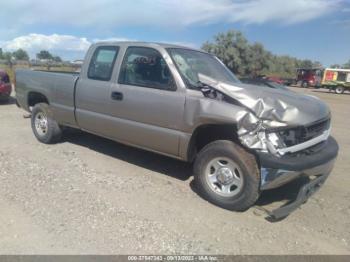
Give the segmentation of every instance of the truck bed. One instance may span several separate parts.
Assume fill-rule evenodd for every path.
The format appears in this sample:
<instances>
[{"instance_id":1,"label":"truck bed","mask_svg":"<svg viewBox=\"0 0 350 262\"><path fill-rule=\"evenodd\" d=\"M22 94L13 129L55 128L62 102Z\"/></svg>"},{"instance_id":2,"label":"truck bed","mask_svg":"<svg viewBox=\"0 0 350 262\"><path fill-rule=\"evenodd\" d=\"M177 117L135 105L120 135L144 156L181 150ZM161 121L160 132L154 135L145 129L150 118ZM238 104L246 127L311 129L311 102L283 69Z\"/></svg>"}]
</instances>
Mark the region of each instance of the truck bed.
<instances>
[{"instance_id":1,"label":"truck bed","mask_svg":"<svg viewBox=\"0 0 350 262\"><path fill-rule=\"evenodd\" d=\"M74 104L75 83L79 77L79 73L61 72L38 71L27 69L16 70L16 95L18 103L21 107L30 112L31 103L28 101L30 94L36 92L45 95L50 105L55 113L55 117L58 121L63 120L65 124L70 125L75 123L74 109L75 110Z\"/></svg>"}]
</instances>

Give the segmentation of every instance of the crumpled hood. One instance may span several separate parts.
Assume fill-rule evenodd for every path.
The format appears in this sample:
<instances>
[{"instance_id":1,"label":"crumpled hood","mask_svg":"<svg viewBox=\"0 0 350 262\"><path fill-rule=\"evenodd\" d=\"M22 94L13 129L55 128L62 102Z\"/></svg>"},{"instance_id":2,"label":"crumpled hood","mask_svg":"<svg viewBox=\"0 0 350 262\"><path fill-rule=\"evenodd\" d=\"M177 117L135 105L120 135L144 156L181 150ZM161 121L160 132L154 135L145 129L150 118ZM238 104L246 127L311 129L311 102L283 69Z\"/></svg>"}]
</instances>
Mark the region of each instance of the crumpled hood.
<instances>
[{"instance_id":1,"label":"crumpled hood","mask_svg":"<svg viewBox=\"0 0 350 262\"><path fill-rule=\"evenodd\" d=\"M284 123L287 126L291 126L306 125L319 120L329 117L330 111L328 107L324 102L317 98L312 96L300 94L290 91L282 90L238 83L234 85L230 85L225 83L216 82L215 89L234 99L253 112L256 116L262 120L270 120Z\"/></svg>"}]
</instances>

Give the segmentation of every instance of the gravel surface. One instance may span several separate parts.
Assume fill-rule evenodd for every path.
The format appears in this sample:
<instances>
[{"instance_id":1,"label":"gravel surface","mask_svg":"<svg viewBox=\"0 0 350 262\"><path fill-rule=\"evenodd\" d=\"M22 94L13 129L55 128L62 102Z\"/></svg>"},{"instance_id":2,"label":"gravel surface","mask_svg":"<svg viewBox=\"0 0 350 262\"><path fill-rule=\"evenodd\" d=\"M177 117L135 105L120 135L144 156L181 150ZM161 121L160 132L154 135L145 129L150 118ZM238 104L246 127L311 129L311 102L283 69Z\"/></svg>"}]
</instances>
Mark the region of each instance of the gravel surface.
<instances>
[{"instance_id":1,"label":"gravel surface","mask_svg":"<svg viewBox=\"0 0 350 262\"><path fill-rule=\"evenodd\" d=\"M339 142L341 150L334 170L322 189L304 205L284 220L273 223L266 220L263 212L259 210L260 205L271 209L295 191L294 185L263 194L255 207L243 213L230 212L211 205L197 196L190 165L165 157L126 146L82 132L68 132L61 143L49 146L38 143L32 134L29 119L23 118L24 111L16 107L14 103L0 105L0 254L185 254L350 254L350 178L348 172L350 168L350 123L349 119L350 95L335 95L322 90L295 89L298 92L305 92L319 97L329 103L333 113L333 134Z\"/></svg>"}]
</instances>

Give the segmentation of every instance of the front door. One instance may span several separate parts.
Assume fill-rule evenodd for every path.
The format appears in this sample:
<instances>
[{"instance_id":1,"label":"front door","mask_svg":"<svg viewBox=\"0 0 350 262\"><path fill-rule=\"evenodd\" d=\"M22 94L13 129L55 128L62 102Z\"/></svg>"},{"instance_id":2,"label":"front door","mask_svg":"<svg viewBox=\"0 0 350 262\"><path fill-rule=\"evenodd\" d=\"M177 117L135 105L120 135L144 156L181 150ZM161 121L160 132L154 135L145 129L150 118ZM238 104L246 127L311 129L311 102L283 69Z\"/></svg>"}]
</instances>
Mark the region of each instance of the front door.
<instances>
[{"instance_id":1,"label":"front door","mask_svg":"<svg viewBox=\"0 0 350 262\"><path fill-rule=\"evenodd\" d=\"M119 76L117 82L112 84L110 114L114 117L115 127L118 131L114 134L122 141L152 150L175 156L179 156L179 138L182 133L180 129L183 119L185 99L185 93L177 89L175 82L167 64L160 53L156 49L143 47L129 47L126 51L120 70Z\"/></svg>"}]
</instances>

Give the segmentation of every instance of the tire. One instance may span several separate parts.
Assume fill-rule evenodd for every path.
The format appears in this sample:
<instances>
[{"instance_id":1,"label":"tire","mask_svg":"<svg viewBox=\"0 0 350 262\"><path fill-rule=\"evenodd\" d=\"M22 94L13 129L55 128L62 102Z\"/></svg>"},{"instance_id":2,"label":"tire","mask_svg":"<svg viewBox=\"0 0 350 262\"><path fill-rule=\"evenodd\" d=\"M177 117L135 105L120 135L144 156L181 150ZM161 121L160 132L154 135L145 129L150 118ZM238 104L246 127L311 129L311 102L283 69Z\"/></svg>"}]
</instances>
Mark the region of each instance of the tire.
<instances>
[{"instance_id":1,"label":"tire","mask_svg":"<svg viewBox=\"0 0 350 262\"><path fill-rule=\"evenodd\" d=\"M41 142L47 144L51 144L55 143L59 141L62 135L62 131L60 127L57 122L53 119L53 115L51 110L48 104L44 103L36 104L32 110L31 121L31 126L34 134L37 139Z\"/></svg>"},{"instance_id":2,"label":"tire","mask_svg":"<svg viewBox=\"0 0 350 262\"><path fill-rule=\"evenodd\" d=\"M303 84L301 85L303 89L304 88L308 88L308 83L305 81L301 83Z\"/></svg>"},{"instance_id":3,"label":"tire","mask_svg":"<svg viewBox=\"0 0 350 262\"><path fill-rule=\"evenodd\" d=\"M203 198L216 205L229 210L238 211L245 211L253 205L259 197L260 193L260 172L255 157L241 147L230 141L224 140L219 140L209 144L202 149L197 156L194 165L194 171L195 183L199 193ZM241 180L240 185L231 187L230 185L226 186L223 182L230 183L229 181L223 181L221 175L226 172L229 166L234 167L230 169L236 178L234 180ZM217 166L216 161L221 158L220 168L211 167L212 165ZM219 180L214 186L211 180ZM228 175L228 180L230 180L231 175ZM230 187L228 191L223 189ZM228 164L225 166L225 161ZM208 173L215 173L213 175Z\"/></svg>"},{"instance_id":4,"label":"tire","mask_svg":"<svg viewBox=\"0 0 350 262\"><path fill-rule=\"evenodd\" d=\"M336 94L343 94L345 92L345 88L342 86L336 86L335 89L334 88Z\"/></svg>"}]
</instances>

